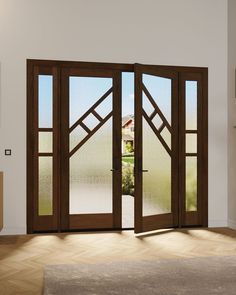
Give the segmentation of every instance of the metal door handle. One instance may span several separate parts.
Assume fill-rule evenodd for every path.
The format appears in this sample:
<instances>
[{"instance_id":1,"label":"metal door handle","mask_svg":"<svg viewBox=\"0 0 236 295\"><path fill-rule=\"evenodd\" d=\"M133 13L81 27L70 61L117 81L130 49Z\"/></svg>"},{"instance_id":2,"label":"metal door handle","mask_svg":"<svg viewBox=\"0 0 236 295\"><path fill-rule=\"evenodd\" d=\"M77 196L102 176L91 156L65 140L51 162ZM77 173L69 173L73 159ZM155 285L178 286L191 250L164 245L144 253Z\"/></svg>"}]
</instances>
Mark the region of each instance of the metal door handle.
<instances>
[{"instance_id":1,"label":"metal door handle","mask_svg":"<svg viewBox=\"0 0 236 295\"><path fill-rule=\"evenodd\" d=\"M148 170L144 169L143 168L142 172L148 172Z\"/></svg>"},{"instance_id":2,"label":"metal door handle","mask_svg":"<svg viewBox=\"0 0 236 295\"><path fill-rule=\"evenodd\" d=\"M118 169L115 169L114 168L110 169L111 172L118 171Z\"/></svg>"}]
</instances>

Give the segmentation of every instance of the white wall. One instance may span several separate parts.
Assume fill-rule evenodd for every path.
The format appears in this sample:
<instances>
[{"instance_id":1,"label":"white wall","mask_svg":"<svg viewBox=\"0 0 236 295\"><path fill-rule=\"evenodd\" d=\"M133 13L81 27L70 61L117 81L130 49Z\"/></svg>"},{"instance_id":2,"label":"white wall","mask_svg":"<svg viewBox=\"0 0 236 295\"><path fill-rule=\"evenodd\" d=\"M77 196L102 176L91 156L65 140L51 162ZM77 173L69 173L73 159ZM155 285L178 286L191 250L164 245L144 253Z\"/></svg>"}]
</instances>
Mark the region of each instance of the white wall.
<instances>
[{"instance_id":1,"label":"white wall","mask_svg":"<svg viewBox=\"0 0 236 295\"><path fill-rule=\"evenodd\" d=\"M4 203L4 221L5 227L3 233L24 233L26 229L26 58L71 60L84 61L119 62L133 62L170 65L201 66L209 67L209 226L225 226L227 222L227 0L98 0L69 0L0 0L0 52L1 74L0 145L0 169L5 172ZM4 156L4 148L12 148L13 153L12 157Z\"/></svg>"},{"instance_id":2,"label":"white wall","mask_svg":"<svg viewBox=\"0 0 236 295\"><path fill-rule=\"evenodd\" d=\"M236 125L236 75L236 30L236 0L229 0L228 5L228 90L229 88L228 97L229 98L228 105L228 114L229 112L228 121L228 176L229 198L229 211L228 209L229 226L236 229L236 128L232 128Z\"/></svg>"}]
</instances>

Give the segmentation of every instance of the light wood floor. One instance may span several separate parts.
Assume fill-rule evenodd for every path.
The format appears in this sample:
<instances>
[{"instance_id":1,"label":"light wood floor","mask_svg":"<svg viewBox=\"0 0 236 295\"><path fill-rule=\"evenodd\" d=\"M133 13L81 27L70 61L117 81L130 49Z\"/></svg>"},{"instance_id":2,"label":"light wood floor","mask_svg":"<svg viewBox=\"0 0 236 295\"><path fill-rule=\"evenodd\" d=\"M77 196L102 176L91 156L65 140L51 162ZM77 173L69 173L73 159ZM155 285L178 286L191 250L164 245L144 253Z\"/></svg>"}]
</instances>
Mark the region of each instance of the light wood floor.
<instances>
[{"instance_id":1,"label":"light wood floor","mask_svg":"<svg viewBox=\"0 0 236 295\"><path fill-rule=\"evenodd\" d=\"M215 229L204 229L167 230L162 230L143 235L134 235L133 231L113 232L82 233L70 234L54 234L11 236L0 236L0 294L41 294L43 283L43 270L45 265L53 264L101 263L110 261L143 260L176 259L205 256L236 255L236 231L227 228Z\"/></svg>"}]
</instances>

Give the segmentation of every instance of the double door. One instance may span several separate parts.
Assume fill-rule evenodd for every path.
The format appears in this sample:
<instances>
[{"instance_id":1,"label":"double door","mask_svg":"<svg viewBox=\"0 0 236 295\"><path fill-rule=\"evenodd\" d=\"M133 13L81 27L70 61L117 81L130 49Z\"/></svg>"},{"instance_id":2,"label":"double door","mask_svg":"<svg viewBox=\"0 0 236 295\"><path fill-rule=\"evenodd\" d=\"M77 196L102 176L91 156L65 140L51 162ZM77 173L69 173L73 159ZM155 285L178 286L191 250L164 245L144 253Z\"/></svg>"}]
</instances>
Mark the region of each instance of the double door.
<instances>
[{"instance_id":1,"label":"double door","mask_svg":"<svg viewBox=\"0 0 236 295\"><path fill-rule=\"evenodd\" d=\"M30 60L28 64L28 166L27 183L28 195L28 232L55 231L122 229L125 202L127 206L126 211L127 218L134 219L134 228L136 233L162 228L188 226L207 226L207 69L154 66L136 64L132 65L38 61ZM123 96L125 84L122 78L123 72L134 72L134 93L130 95L134 108L134 113L126 117Z\"/></svg>"}]
</instances>

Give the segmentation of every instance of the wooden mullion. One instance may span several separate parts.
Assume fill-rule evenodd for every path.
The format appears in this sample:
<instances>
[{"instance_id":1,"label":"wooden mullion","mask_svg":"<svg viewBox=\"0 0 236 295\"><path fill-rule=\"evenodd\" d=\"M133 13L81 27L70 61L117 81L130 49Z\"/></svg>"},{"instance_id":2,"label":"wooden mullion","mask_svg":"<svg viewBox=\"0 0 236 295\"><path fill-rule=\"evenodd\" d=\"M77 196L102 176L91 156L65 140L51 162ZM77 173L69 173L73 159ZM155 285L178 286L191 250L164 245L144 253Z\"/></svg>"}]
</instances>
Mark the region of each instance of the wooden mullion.
<instances>
[{"instance_id":1,"label":"wooden mullion","mask_svg":"<svg viewBox=\"0 0 236 295\"><path fill-rule=\"evenodd\" d=\"M92 132L91 131L83 122L79 122L81 123L79 124L88 134Z\"/></svg>"},{"instance_id":2,"label":"wooden mullion","mask_svg":"<svg viewBox=\"0 0 236 295\"><path fill-rule=\"evenodd\" d=\"M162 137L159 132L156 128L155 126L149 118L145 111L143 109L142 113L147 122L151 128L158 138L162 144L163 146L166 150L170 156L171 158L171 151L170 149Z\"/></svg>"},{"instance_id":3,"label":"wooden mullion","mask_svg":"<svg viewBox=\"0 0 236 295\"><path fill-rule=\"evenodd\" d=\"M45 152L41 153L38 153L38 157L53 157L53 153L50 153Z\"/></svg>"},{"instance_id":4,"label":"wooden mullion","mask_svg":"<svg viewBox=\"0 0 236 295\"><path fill-rule=\"evenodd\" d=\"M149 118L150 118L151 121L155 116L157 113L156 108L152 113Z\"/></svg>"},{"instance_id":5,"label":"wooden mullion","mask_svg":"<svg viewBox=\"0 0 236 295\"><path fill-rule=\"evenodd\" d=\"M142 82L142 87L145 94L155 109L158 114L165 124L167 128L170 132L171 134L172 130L172 129L169 123L163 114L153 98L148 90L144 84Z\"/></svg>"},{"instance_id":6,"label":"wooden mullion","mask_svg":"<svg viewBox=\"0 0 236 295\"><path fill-rule=\"evenodd\" d=\"M38 131L41 132L53 132L53 128L38 128Z\"/></svg>"},{"instance_id":7,"label":"wooden mullion","mask_svg":"<svg viewBox=\"0 0 236 295\"><path fill-rule=\"evenodd\" d=\"M185 156L188 157L198 157L198 153L186 153Z\"/></svg>"},{"instance_id":8,"label":"wooden mullion","mask_svg":"<svg viewBox=\"0 0 236 295\"><path fill-rule=\"evenodd\" d=\"M113 89L113 87L111 87L95 104L84 113L84 115L79 118L70 128L70 132L72 132L86 117L101 103L112 93Z\"/></svg>"},{"instance_id":9,"label":"wooden mullion","mask_svg":"<svg viewBox=\"0 0 236 295\"><path fill-rule=\"evenodd\" d=\"M101 122L103 119L94 109L91 113Z\"/></svg>"},{"instance_id":10,"label":"wooden mullion","mask_svg":"<svg viewBox=\"0 0 236 295\"><path fill-rule=\"evenodd\" d=\"M188 134L197 134L198 132L198 130L186 130L185 132Z\"/></svg>"},{"instance_id":11,"label":"wooden mullion","mask_svg":"<svg viewBox=\"0 0 236 295\"><path fill-rule=\"evenodd\" d=\"M92 130L91 131L76 147L69 153L70 158L84 143L86 143L91 136L97 132L100 128L101 127L105 124L112 115L113 113L113 111L112 111L103 119L104 120L100 123Z\"/></svg>"},{"instance_id":12,"label":"wooden mullion","mask_svg":"<svg viewBox=\"0 0 236 295\"><path fill-rule=\"evenodd\" d=\"M165 124L163 122L160 127L159 126L158 130L160 134L165 127Z\"/></svg>"}]
</instances>

